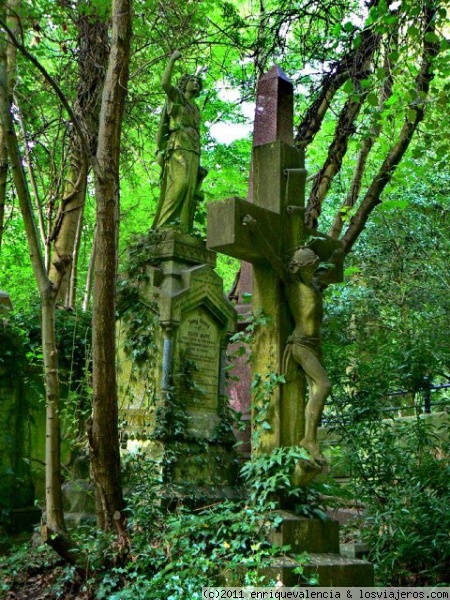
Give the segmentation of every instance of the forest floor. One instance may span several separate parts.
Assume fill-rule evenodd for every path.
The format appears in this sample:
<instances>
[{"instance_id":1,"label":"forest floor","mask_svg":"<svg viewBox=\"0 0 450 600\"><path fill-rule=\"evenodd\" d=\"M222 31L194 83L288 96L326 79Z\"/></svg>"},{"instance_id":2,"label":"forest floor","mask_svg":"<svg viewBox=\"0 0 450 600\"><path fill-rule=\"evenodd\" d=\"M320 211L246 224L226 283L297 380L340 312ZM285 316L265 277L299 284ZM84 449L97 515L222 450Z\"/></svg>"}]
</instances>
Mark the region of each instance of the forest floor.
<instances>
[{"instance_id":1,"label":"forest floor","mask_svg":"<svg viewBox=\"0 0 450 600\"><path fill-rule=\"evenodd\" d=\"M8 550L0 548L4 552L0 552L0 599L5 600L91 600L94 595L89 591L85 591L85 584L82 580L77 578L63 566L63 563L53 551L45 547L39 546L35 539L29 535L13 540L13 544Z\"/></svg>"},{"instance_id":2,"label":"forest floor","mask_svg":"<svg viewBox=\"0 0 450 600\"><path fill-rule=\"evenodd\" d=\"M61 577L62 573L59 567L51 566L43 567L38 570L26 571L21 576L10 579L3 577L2 583L11 589L5 592L5 596L0 596L6 600L89 600L93 597L90 593L80 591L81 584L74 584L70 585L61 583Z\"/></svg>"}]
</instances>

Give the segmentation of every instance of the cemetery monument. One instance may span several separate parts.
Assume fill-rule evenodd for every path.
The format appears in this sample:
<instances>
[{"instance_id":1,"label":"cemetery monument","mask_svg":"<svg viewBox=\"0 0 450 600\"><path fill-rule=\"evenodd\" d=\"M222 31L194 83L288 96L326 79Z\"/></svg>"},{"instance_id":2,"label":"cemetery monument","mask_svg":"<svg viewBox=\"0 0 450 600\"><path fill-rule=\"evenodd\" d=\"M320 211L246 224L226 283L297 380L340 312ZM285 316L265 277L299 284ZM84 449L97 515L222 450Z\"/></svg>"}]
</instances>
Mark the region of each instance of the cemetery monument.
<instances>
[{"instance_id":1,"label":"cemetery monument","mask_svg":"<svg viewBox=\"0 0 450 600\"><path fill-rule=\"evenodd\" d=\"M152 228L143 241L145 252L143 268L145 272L138 289L138 302L151 318L154 313L153 363L137 366L121 341L127 337L127 324L119 324L119 344L122 348L119 370L119 392L122 403L121 415L126 422L128 431L148 439L153 455L169 457L163 469L164 482L194 495L221 496L233 493L237 474L237 461L233 450L234 440L228 420L228 402L225 392L226 351L229 338L235 330L236 315L233 306L224 295L222 279L214 271L215 253L207 249L204 241L192 235L194 215L197 201L201 197L200 186L207 172L200 164L199 110L194 101L203 87L198 76L184 75L176 85L172 83L174 66L181 54L176 50L170 57L161 82L166 98L157 139L157 161L162 168L160 198Z\"/></svg>"},{"instance_id":2,"label":"cemetery monument","mask_svg":"<svg viewBox=\"0 0 450 600\"><path fill-rule=\"evenodd\" d=\"M340 242L304 226L304 188L306 176L303 153L293 146L293 98L292 85L280 69L275 67L261 78L258 90L252 165L252 203L236 197L208 205L208 247L251 263L253 267L253 315L268 315L268 323L258 329L253 349L252 370L265 380L272 374L284 375L287 381L273 392L268 412L270 427L261 432L259 451L267 453L279 446L304 446L311 458L298 465L296 484L305 485L323 469L323 459L317 444L317 429L325 400L332 388L322 365L319 333L322 311L321 293L325 286L343 279L343 254ZM299 257L308 253L311 258L303 265L299 264ZM265 143L268 136L276 140ZM307 387L311 395L307 402Z\"/></svg>"},{"instance_id":3,"label":"cemetery monument","mask_svg":"<svg viewBox=\"0 0 450 600\"><path fill-rule=\"evenodd\" d=\"M252 372L262 381L270 381L273 374L284 378L272 392L265 408L267 417L257 437L258 445L252 448L252 452L269 454L278 447L302 446L309 456L298 463L292 478L293 485L306 486L323 469L324 461L317 439L317 432L325 401L331 390L331 384L322 362L320 336L320 327L323 315L322 292L330 284L342 281L344 256L340 242L308 228L304 224L304 190L306 176L303 153L293 146L293 87L280 68L275 66L259 80L257 97L249 201L236 197L208 204L208 248L232 256L252 265L252 308L255 321L263 315L262 324L254 328L252 350ZM317 573L320 586L373 585L373 568L368 562L342 557L339 553L338 522L299 517L288 510L281 510L282 523L272 536L272 541L278 545L289 544L293 553L309 552L310 564L305 570L305 574ZM269 578L282 580L285 585L296 585L298 581L295 570L298 565L294 559L287 558L273 564L266 574ZM255 401L252 410L253 416L260 409ZM251 427L256 428L256 418Z\"/></svg>"}]
</instances>

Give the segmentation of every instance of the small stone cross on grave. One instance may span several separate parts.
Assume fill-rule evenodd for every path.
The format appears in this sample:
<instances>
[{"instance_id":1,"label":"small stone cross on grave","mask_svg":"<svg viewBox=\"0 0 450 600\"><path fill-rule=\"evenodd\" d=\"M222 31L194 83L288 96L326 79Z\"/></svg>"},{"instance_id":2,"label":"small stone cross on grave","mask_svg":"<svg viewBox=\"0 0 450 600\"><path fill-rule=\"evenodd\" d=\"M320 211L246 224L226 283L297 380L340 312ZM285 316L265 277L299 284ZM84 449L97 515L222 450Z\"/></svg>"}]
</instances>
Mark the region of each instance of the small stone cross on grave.
<instances>
[{"instance_id":1,"label":"small stone cross on grave","mask_svg":"<svg viewBox=\"0 0 450 600\"><path fill-rule=\"evenodd\" d=\"M305 173L303 153L292 145L293 136L293 85L278 67L273 68L259 81L254 130L252 202L235 197L208 204L208 248L253 264L253 315L265 315L265 324L257 327L252 348L252 369L264 382L274 375L286 375L286 383L276 386L267 405L267 417L262 431L258 435L258 448L253 450L268 452L280 446L305 445L313 458L318 458L319 451L305 443L308 433L308 424L305 432L306 385L305 371L309 371L308 360L302 362L302 353L306 356L316 342L317 349L312 350L320 352L317 329L321 321L321 289L330 283L342 280L342 252L340 242L309 229L304 224ZM306 372L307 378L311 384L309 413L314 413L315 396L329 394L329 382L322 373ZM333 268L324 269L320 284L313 276L320 263L333 263ZM273 136L277 139L268 143L260 142ZM316 392L322 383L324 390Z\"/></svg>"}]
</instances>

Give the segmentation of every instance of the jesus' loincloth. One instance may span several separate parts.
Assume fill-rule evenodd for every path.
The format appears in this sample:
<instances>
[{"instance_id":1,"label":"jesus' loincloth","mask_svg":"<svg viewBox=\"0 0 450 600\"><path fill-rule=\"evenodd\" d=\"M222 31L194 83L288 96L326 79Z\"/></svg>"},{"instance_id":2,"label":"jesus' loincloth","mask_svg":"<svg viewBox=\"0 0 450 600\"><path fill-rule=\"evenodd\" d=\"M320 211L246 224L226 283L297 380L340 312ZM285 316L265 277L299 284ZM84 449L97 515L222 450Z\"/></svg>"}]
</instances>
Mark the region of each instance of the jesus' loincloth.
<instances>
[{"instance_id":1,"label":"jesus' loincloth","mask_svg":"<svg viewBox=\"0 0 450 600\"><path fill-rule=\"evenodd\" d=\"M322 362L321 341L320 337L316 337L296 334L292 334L287 339L283 355L283 359L282 363L283 367L283 371L286 381L292 378L294 378L299 369L303 370L301 366L293 355L293 349L295 346L305 348L311 352ZM288 376L292 373L292 377Z\"/></svg>"}]
</instances>

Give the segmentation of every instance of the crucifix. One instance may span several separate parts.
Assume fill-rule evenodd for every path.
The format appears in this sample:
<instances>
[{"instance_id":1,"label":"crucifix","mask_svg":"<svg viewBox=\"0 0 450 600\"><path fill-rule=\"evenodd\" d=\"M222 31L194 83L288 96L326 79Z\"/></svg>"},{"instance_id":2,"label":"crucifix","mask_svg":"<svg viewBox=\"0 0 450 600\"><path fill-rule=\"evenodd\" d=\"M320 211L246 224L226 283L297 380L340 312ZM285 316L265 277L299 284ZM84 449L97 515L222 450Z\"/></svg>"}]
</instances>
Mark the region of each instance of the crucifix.
<instances>
[{"instance_id":1,"label":"crucifix","mask_svg":"<svg viewBox=\"0 0 450 600\"><path fill-rule=\"evenodd\" d=\"M324 400L331 390L324 369L315 368L307 346L316 344L316 348L309 348L317 356L320 351L320 341L317 330L321 320L321 292L327 284L342 281L343 259L340 242L304 226L305 171L303 153L292 145L293 119L293 101L292 84L277 66L261 78L258 90L252 162L252 202L235 197L208 204L208 248L253 264L253 309L254 316L264 315L266 324L256 329L252 351L252 369L264 382L273 374L284 375L286 381L274 389L268 402L264 429L260 433L258 451L269 452L279 446L304 445L314 462L320 463L321 457L315 438ZM264 143L269 129L275 127L277 132L275 141Z\"/></svg>"}]
</instances>

